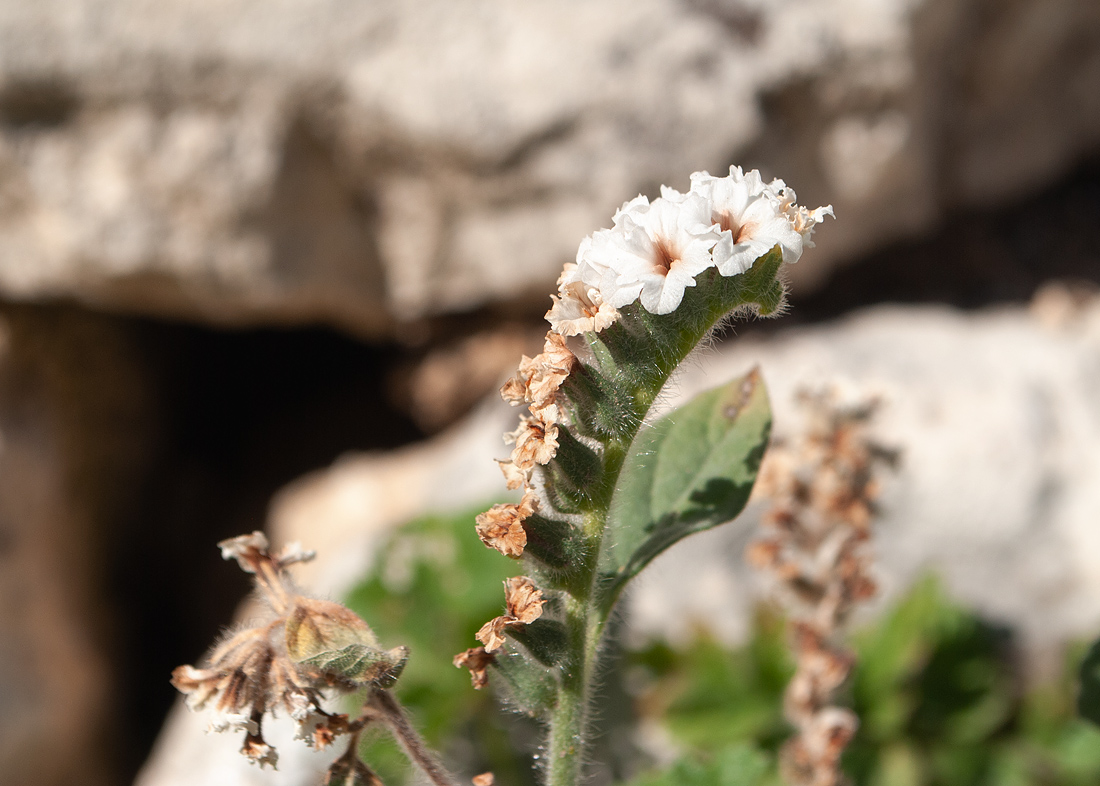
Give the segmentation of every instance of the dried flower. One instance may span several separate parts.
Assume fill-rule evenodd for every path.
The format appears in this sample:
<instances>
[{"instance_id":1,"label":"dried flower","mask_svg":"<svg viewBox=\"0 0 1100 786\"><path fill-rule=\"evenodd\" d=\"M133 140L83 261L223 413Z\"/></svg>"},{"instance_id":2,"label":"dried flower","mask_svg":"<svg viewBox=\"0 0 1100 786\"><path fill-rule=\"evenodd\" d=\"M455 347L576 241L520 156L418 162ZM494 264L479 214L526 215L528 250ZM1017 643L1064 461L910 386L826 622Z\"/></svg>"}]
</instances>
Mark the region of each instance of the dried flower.
<instances>
[{"instance_id":1,"label":"dried flower","mask_svg":"<svg viewBox=\"0 0 1100 786\"><path fill-rule=\"evenodd\" d=\"M264 714L283 711L298 723L297 738L320 750L351 728L346 715L329 713L322 706L322 691L331 688L350 690L364 684L377 687L391 684L403 667L407 652L404 647L386 651L380 650L369 627L357 615L339 604L304 597L292 586L285 568L313 557L295 544L272 556L267 539L258 531L219 543L224 559L235 559L243 570L254 575L256 584L269 606L269 619L230 634L206 656L202 669L184 664L173 671L172 684L186 696L189 709L200 710L211 704L217 715L210 728L219 731L238 729L246 732L242 753L256 764L276 766L277 752L263 739L262 726Z\"/></svg>"},{"instance_id":2,"label":"dried flower","mask_svg":"<svg viewBox=\"0 0 1100 786\"><path fill-rule=\"evenodd\" d=\"M565 344L563 337L551 331L547 333L543 352L533 358L522 356L516 375L504 384L500 392L503 399L515 406L526 403L530 405L533 413L555 404L558 390L575 365L577 359Z\"/></svg>"},{"instance_id":3,"label":"dried flower","mask_svg":"<svg viewBox=\"0 0 1100 786\"><path fill-rule=\"evenodd\" d=\"M609 303L605 302L597 287L582 280L578 271L578 264L568 262L559 280L558 294L552 297L552 307L544 316L551 324L553 332L565 337L578 335L585 332L598 332L604 330L619 319L619 312Z\"/></svg>"},{"instance_id":4,"label":"dried flower","mask_svg":"<svg viewBox=\"0 0 1100 786\"><path fill-rule=\"evenodd\" d=\"M453 666L470 669L472 682L475 689L484 688L488 683L487 667L495 660L495 656L479 646L460 653L453 658Z\"/></svg>"},{"instance_id":5,"label":"dried flower","mask_svg":"<svg viewBox=\"0 0 1100 786\"><path fill-rule=\"evenodd\" d=\"M768 571L776 579L791 611L790 631L797 668L784 696L785 715L798 731L782 750L781 763L786 780L795 786L835 786L843 780L838 767L841 754L855 732L859 721L852 712L832 705L834 694L850 674L855 658L838 640L839 629L856 603L872 596L876 588L870 576L867 549L876 486L871 475L876 465L895 455L868 440L864 427L875 407L874 401L841 406L831 390L813 394L804 393L799 397L808 415L809 427L793 444L777 443L767 453L758 478L757 492L773 502L762 522L768 533L750 545L746 556L753 565Z\"/></svg>"},{"instance_id":6,"label":"dried flower","mask_svg":"<svg viewBox=\"0 0 1100 786\"><path fill-rule=\"evenodd\" d=\"M538 503L534 493L526 492L519 504L496 504L488 511L476 517L476 530L479 537L486 545L499 551L507 557L520 557L527 542L526 532L522 525L523 521L537 510Z\"/></svg>"},{"instance_id":7,"label":"dried flower","mask_svg":"<svg viewBox=\"0 0 1100 786\"><path fill-rule=\"evenodd\" d=\"M515 444L511 457L512 462L521 469L529 469L536 465L545 465L554 457L559 446L557 420L560 414L556 405L550 405L529 416L522 416L519 427L514 431L505 434L505 442Z\"/></svg>"},{"instance_id":8,"label":"dried flower","mask_svg":"<svg viewBox=\"0 0 1100 786\"><path fill-rule=\"evenodd\" d=\"M508 579L505 583L506 603L506 614L486 622L474 637L483 643L486 651L491 653L503 648L505 642L504 633L506 629L521 627L534 621L542 615L542 608L546 601L542 598L542 593L529 578L521 576Z\"/></svg>"},{"instance_id":9,"label":"dried flower","mask_svg":"<svg viewBox=\"0 0 1100 786\"><path fill-rule=\"evenodd\" d=\"M509 460L503 461L497 460L505 479L506 487L510 490L514 490L527 487L530 483L531 475L531 468L524 469L517 466L513 461Z\"/></svg>"}]
</instances>

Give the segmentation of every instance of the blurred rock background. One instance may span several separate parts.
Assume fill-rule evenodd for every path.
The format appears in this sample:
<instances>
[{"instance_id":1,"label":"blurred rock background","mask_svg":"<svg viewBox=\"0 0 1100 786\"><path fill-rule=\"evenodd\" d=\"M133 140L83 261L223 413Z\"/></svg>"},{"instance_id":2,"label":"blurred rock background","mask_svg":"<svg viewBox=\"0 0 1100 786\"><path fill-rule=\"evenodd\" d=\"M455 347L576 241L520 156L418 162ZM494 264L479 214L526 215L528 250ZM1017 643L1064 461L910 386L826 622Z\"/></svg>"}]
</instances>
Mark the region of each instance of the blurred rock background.
<instances>
[{"instance_id":1,"label":"blurred rock background","mask_svg":"<svg viewBox=\"0 0 1100 786\"><path fill-rule=\"evenodd\" d=\"M491 458L508 413L492 402L493 391L521 353L538 346L541 317L559 268L624 199L737 163L786 179L807 205L833 203L840 218L819 230L817 247L791 270L792 312L780 321L739 327L752 349L718 347L711 375L761 357L780 410L796 384L833 374L890 394L883 425L909 456L886 505L899 536L882 547L900 582L926 560L941 566L964 599L1040 638L1079 635L1100 622L1095 573L1100 547L1088 530L1099 514L1094 291L1100 272L1100 6L1093 0L668 0L577 2L285 0L201 2L3 0L0 12L0 784L128 783L146 757L174 698L166 676L174 665L197 658L248 588L216 558L215 540L266 525L326 550L313 579L339 595L367 564L372 536L426 509L475 504L500 492ZM170 783L170 763L204 755L166 737L142 782ZM1034 567L1009 593L988 592L995 579ZM719 564L709 574L731 593L740 579ZM910 305L842 321L849 312L883 303Z\"/></svg>"}]
</instances>

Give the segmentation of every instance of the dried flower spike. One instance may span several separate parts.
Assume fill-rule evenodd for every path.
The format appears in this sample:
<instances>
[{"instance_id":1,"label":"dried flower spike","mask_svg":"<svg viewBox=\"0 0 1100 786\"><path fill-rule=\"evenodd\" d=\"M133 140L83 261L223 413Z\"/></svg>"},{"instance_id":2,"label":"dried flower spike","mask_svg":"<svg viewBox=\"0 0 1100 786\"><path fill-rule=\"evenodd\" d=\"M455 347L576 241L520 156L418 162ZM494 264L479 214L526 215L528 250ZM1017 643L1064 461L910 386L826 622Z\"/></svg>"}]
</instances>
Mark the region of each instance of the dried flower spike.
<instances>
[{"instance_id":1,"label":"dried flower spike","mask_svg":"<svg viewBox=\"0 0 1100 786\"><path fill-rule=\"evenodd\" d=\"M876 465L894 455L870 442L864 428L875 407L874 401L845 406L837 405L834 393L827 391L799 396L809 422L806 432L791 444L777 442L765 456L756 491L773 502L762 523L767 533L747 548L749 563L772 574L791 615L789 630L797 666L784 698L785 715L797 731L781 752L781 770L791 786L836 786L844 780L839 768L840 756L858 727L858 718L849 710L832 705L834 693L849 676L855 657L837 641L840 628L856 603L872 596L876 588L869 574L868 540L876 487L872 476Z\"/></svg>"}]
</instances>

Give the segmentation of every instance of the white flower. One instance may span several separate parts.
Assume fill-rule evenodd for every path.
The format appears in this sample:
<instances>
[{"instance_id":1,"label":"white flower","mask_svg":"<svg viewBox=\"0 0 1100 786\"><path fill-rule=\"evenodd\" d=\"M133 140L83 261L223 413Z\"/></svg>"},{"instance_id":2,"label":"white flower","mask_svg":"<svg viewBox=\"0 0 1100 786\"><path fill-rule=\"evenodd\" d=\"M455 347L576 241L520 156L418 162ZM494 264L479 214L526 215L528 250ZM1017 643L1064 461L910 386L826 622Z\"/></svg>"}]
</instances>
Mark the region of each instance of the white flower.
<instances>
[{"instance_id":1,"label":"white flower","mask_svg":"<svg viewBox=\"0 0 1100 786\"><path fill-rule=\"evenodd\" d=\"M793 229L803 238L803 246L813 248L814 244L810 239L816 225L824 221L825 216L835 216L831 205L824 206L811 210L796 204L797 198L794 190L790 188L781 180L776 179L768 186L775 194L780 203L780 208L791 223Z\"/></svg>"},{"instance_id":2,"label":"white flower","mask_svg":"<svg viewBox=\"0 0 1100 786\"><path fill-rule=\"evenodd\" d=\"M565 337L578 335L585 332L599 332L617 321L619 317L618 311L612 306L604 301L597 287L582 280L579 265L568 263L559 279L558 296L552 296L553 306L544 316L551 324L553 331Z\"/></svg>"},{"instance_id":3,"label":"white flower","mask_svg":"<svg viewBox=\"0 0 1100 786\"><path fill-rule=\"evenodd\" d=\"M695 286L695 276L714 265L711 251L721 236L710 227L709 208L705 200L694 194L681 195L666 189L666 195L651 202L641 196L624 205L614 218L615 229L595 234L578 272L585 279L585 264L594 271L604 267L598 290L604 302L619 309L639 299L643 306L652 313L667 314L678 308L687 286Z\"/></svg>"},{"instance_id":4,"label":"white flower","mask_svg":"<svg viewBox=\"0 0 1100 786\"><path fill-rule=\"evenodd\" d=\"M747 271L755 261L779 245L785 262L793 263L802 255L803 237L794 227L784 208L776 188L763 183L757 170L744 174L739 167L731 167L729 176L721 178L714 177L705 172L693 173L691 192L703 198L710 207L710 220L721 233L721 239L714 250L715 263L722 275L733 276Z\"/></svg>"}]
</instances>

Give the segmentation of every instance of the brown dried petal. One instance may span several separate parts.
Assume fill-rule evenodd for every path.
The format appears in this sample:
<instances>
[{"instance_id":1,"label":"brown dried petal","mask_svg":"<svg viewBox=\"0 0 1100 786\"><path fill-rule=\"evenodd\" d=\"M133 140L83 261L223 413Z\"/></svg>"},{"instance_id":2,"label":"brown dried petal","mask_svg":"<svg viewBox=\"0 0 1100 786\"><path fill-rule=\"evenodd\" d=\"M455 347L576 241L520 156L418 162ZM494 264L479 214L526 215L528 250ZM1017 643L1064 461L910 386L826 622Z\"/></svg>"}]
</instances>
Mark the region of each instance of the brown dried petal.
<instances>
[{"instance_id":1,"label":"brown dried petal","mask_svg":"<svg viewBox=\"0 0 1100 786\"><path fill-rule=\"evenodd\" d=\"M507 461L497 461L505 478L507 488L513 490L526 487L530 481L530 469L524 470L517 466L511 460Z\"/></svg>"},{"instance_id":2,"label":"brown dried petal","mask_svg":"<svg viewBox=\"0 0 1100 786\"><path fill-rule=\"evenodd\" d=\"M217 544L221 551L224 560L236 559L242 570L249 573L255 573L257 560L267 556L269 544L265 534L259 531L255 531L248 535L244 535L224 540Z\"/></svg>"},{"instance_id":3,"label":"brown dried petal","mask_svg":"<svg viewBox=\"0 0 1100 786\"><path fill-rule=\"evenodd\" d=\"M526 381L517 376L509 379L500 389L500 394L502 399L513 406L519 406L526 403L526 392L527 388Z\"/></svg>"},{"instance_id":4,"label":"brown dried petal","mask_svg":"<svg viewBox=\"0 0 1100 786\"><path fill-rule=\"evenodd\" d=\"M506 627L509 621L507 617L501 616L493 619L483 625L475 635L476 639L482 642L487 652L494 652L503 648L505 641L503 634Z\"/></svg>"},{"instance_id":5,"label":"brown dried petal","mask_svg":"<svg viewBox=\"0 0 1100 786\"><path fill-rule=\"evenodd\" d=\"M505 583L505 587L507 616L519 623L528 624L539 618L542 614L542 608L546 601L542 598L542 593L529 578L521 576L508 579Z\"/></svg>"},{"instance_id":6,"label":"brown dried petal","mask_svg":"<svg viewBox=\"0 0 1100 786\"><path fill-rule=\"evenodd\" d=\"M476 532L483 543L509 557L517 558L522 555L527 539L526 532L522 525L523 518L519 506L512 504L499 504L493 506L490 510L477 516Z\"/></svg>"},{"instance_id":7,"label":"brown dried petal","mask_svg":"<svg viewBox=\"0 0 1100 786\"><path fill-rule=\"evenodd\" d=\"M453 664L457 667L470 669L472 682L475 689L484 688L488 682L487 667L495 660L495 656L490 653L483 647L475 647L458 654L453 658Z\"/></svg>"},{"instance_id":8,"label":"brown dried petal","mask_svg":"<svg viewBox=\"0 0 1100 786\"><path fill-rule=\"evenodd\" d=\"M495 780L494 776L492 772L487 772L477 775L472 778L472 786L494 786Z\"/></svg>"},{"instance_id":9,"label":"brown dried petal","mask_svg":"<svg viewBox=\"0 0 1100 786\"><path fill-rule=\"evenodd\" d=\"M551 331L546 334L543 351L541 357L544 364L549 367L565 373L567 376L572 370L576 362L576 357L566 344L565 338L556 332Z\"/></svg>"},{"instance_id":10,"label":"brown dried petal","mask_svg":"<svg viewBox=\"0 0 1100 786\"><path fill-rule=\"evenodd\" d=\"M548 418L556 416L556 406L543 413L546 417L522 417L520 428L506 436L516 444L511 457L515 465L524 469L530 469L536 464L545 465L554 457L559 446L557 439L558 429L555 423Z\"/></svg>"}]
</instances>

